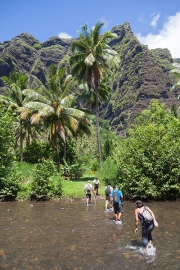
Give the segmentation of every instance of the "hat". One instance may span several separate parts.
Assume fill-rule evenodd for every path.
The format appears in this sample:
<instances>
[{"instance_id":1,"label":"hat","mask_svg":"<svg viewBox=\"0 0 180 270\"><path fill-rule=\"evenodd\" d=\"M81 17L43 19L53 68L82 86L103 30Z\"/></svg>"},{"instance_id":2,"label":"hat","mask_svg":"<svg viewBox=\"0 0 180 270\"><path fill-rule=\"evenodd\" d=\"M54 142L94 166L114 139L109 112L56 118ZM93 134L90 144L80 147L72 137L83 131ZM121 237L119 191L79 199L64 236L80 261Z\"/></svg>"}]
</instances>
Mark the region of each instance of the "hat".
<instances>
[{"instance_id":1,"label":"hat","mask_svg":"<svg viewBox=\"0 0 180 270\"><path fill-rule=\"evenodd\" d=\"M117 185L114 187L119 188L119 186Z\"/></svg>"},{"instance_id":2,"label":"hat","mask_svg":"<svg viewBox=\"0 0 180 270\"><path fill-rule=\"evenodd\" d=\"M87 182L90 183L89 179Z\"/></svg>"}]
</instances>

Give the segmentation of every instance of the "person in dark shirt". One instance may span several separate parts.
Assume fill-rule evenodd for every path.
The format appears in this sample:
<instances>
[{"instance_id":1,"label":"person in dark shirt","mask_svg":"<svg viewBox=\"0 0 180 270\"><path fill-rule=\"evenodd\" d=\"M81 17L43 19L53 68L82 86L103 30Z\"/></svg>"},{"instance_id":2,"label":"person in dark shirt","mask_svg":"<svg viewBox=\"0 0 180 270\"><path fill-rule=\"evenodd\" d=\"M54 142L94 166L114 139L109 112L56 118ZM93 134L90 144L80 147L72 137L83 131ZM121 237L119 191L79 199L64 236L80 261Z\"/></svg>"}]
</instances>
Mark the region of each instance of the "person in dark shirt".
<instances>
[{"instance_id":1,"label":"person in dark shirt","mask_svg":"<svg viewBox=\"0 0 180 270\"><path fill-rule=\"evenodd\" d=\"M138 200L137 200L135 204L136 205L135 214L135 223L136 227L135 229L135 233L138 233L138 221L139 219L142 227L142 241L145 248L147 249L147 248L152 246L152 234L151 234L154 228L154 226L158 227L158 223L157 222L154 214L150 208L146 206L146 208L143 204L142 201ZM145 208L148 210L151 215L153 219L148 223L146 223L143 216L143 212Z\"/></svg>"}]
</instances>

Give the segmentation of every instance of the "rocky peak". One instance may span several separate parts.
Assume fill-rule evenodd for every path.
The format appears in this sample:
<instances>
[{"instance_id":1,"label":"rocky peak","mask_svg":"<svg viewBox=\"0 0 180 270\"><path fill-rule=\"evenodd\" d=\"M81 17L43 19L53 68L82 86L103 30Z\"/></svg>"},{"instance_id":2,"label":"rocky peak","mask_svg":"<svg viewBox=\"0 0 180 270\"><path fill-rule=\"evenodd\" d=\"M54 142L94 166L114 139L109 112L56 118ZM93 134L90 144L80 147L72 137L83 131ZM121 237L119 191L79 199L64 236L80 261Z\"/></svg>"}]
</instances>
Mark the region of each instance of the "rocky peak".
<instances>
[{"instance_id":1,"label":"rocky peak","mask_svg":"<svg viewBox=\"0 0 180 270\"><path fill-rule=\"evenodd\" d=\"M119 25L112 28L111 32L114 33L116 33L118 37L116 40L116 43L119 43L124 37L127 33L128 31L132 36L133 34L133 33L131 28L129 22L125 22L123 25Z\"/></svg>"},{"instance_id":2,"label":"rocky peak","mask_svg":"<svg viewBox=\"0 0 180 270\"><path fill-rule=\"evenodd\" d=\"M60 45L64 47L68 47L67 46L69 47L71 45L72 39L62 39L57 36L52 36L54 37L51 37L46 41L42 44L42 47L49 47L55 45Z\"/></svg>"},{"instance_id":3,"label":"rocky peak","mask_svg":"<svg viewBox=\"0 0 180 270\"><path fill-rule=\"evenodd\" d=\"M12 39L12 41L16 41L20 39L28 44L28 45L33 46L35 44L40 44L42 43L31 35L27 33L26 34L25 32L21 34Z\"/></svg>"}]
</instances>

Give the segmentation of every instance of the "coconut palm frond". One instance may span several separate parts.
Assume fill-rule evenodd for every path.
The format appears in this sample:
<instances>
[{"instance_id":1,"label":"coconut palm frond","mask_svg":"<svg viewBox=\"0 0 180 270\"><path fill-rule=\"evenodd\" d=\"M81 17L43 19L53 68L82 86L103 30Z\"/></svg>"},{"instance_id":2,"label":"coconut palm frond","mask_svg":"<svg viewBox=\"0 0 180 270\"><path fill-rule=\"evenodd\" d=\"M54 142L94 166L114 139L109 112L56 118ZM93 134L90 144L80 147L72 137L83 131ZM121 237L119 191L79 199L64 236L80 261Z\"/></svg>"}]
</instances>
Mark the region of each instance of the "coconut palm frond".
<instances>
[{"instance_id":1,"label":"coconut palm frond","mask_svg":"<svg viewBox=\"0 0 180 270\"><path fill-rule=\"evenodd\" d=\"M63 115L64 107L60 105L57 107L56 114L58 118L59 116L59 118Z\"/></svg>"},{"instance_id":2,"label":"coconut palm frond","mask_svg":"<svg viewBox=\"0 0 180 270\"><path fill-rule=\"evenodd\" d=\"M71 107L72 103L74 99L74 95L72 94L69 95L65 97L61 100L61 105L65 107Z\"/></svg>"},{"instance_id":3,"label":"coconut palm frond","mask_svg":"<svg viewBox=\"0 0 180 270\"><path fill-rule=\"evenodd\" d=\"M27 89L23 91L23 93L25 97L23 102L24 104L30 101L32 102L33 101L38 101L42 103L42 102L50 105L50 103L51 101L46 97L45 96L38 93L32 90Z\"/></svg>"},{"instance_id":4,"label":"coconut palm frond","mask_svg":"<svg viewBox=\"0 0 180 270\"><path fill-rule=\"evenodd\" d=\"M12 102L11 102L8 107L8 111L15 111L16 109L17 113L19 108L16 103Z\"/></svg>"},{"instance_id":5,"label":"coconut palm frond","mask_svg":"<svg viewBox=\"0 0 180 270\"><path fill-rule=\"evenodd\" d=\"M96 59L92 53L91 53L88 55L87 56L84 61L85 64L90 67L91 66L93 65L96 60Z\"/></svg>"},{"instance_id":6,"label":"coconut palm frond","mask_svg":"<svg viewBox=\"0 0 180 270\"><path fill-rule=\"evenodd\" d=\"M40 109L44 108L45 105L50 107L52 107L47 104L46 104L39 102L34 101L30 102L32 101L28 102L25 104L24 103L24 108L26 108L31 109L36 111Z\"/></svg>"},{"instance_id":7,"label":"coconut palm frond","mask_svg":"<svg viewBox=\"0 0 180 270\"><path fill-rule=\"evenodd\" d=\"M42 121L41 120L41 119L38 113L34 114L33 114L30 119L31 124L37 124Z\"/></svg>"},{"instance_id":8,"label":"coconut palm frond","mask_svg":"<svg viewBox=\"0 0 180 270\"><path fill-rule=\"evenodd\" d=\"M47 118L51 117L51 115L54 115L54 109L50 106L46 106L48 105L45 106L42 108L38 110L38 113L40 117Z\"/></svg>"},{"instance_id":9,"label":"coconut palm frond","mask_svg":"<svg viewBox=\"0 0 180 270\"><path fill-rule=\"evenodd\" d=\"M2 95L0 95L0 104L3 104L8 105L10 102L10 98L6 96Z\"/></svg>"},{"instance_id":10,"label":"coconut palm frond","mask_svg":"<svg viewBox=\"0 0 180 270\"><path fill-rule=\"evenodd\" d=\"M76 133L78 126L79 122L73 117L69 116L66 117L66 122L65 126L67 126L70 131L74 133Z\"/></svg>"},{"instance_id":11,"label":"coconut palm frond","mask_svg":"<svg viewBox=\"0 0 180 270\"><path fill-rule=\"evenodd\" d=\"M77 118L81 118L85 116L85 113L82 111L78 109L72 108L64 108L64 109L67 115L68 114L69 115Z\"/></svg>"},{"instance_id":12,"label":"coconut palm frond","mask_svg":"<svg viewBox=\"0 0 180 270\"><path fill-rule=\"evenodd\" d=\"M20 118L21 120L25 120L29 118L33 113L33 111L29 109L26 109L25 111L24 107L20 112Z\"/></svg>"},{"instance_id":13,"label":"coconut palm frond","mask_svg":"<svg viewBox=\"0 0 180 270\"><path fill-rule=\"evenodd\" d=\"M65 129L59 120L58 120L56 124L56 131L60 136L63 140L65 143L66 139L66 134Z\"/></svg>"}]
</instances>

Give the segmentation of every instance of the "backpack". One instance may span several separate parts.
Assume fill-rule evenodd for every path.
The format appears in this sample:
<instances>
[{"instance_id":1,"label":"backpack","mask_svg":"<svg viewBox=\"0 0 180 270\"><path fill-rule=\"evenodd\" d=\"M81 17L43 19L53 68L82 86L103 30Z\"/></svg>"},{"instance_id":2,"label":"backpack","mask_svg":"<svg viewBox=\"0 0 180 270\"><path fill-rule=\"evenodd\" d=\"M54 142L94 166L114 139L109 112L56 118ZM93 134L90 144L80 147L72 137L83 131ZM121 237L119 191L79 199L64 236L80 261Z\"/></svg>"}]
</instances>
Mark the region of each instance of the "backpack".
<instances>
[{"instance_id":1,"label":"backpack","mask_svg":"<svg viewBox=\"0 0 180 270\"><path fill-rule=\"evenodd\" d=\"M98 188L99 186L99 180L95 180L94 183L94 188Z\"/></svg>"},{"instance_id":2,"label":"backpack","mask_svg":"<svg viewBox=\"0 0 180 270\"><path fill-rule=\"evenodd\" d=\"M91 190L91 188L90 184L87 184L86 189L87 192L89 193Z\"/></svg>"},{"instance_id":3,"label":"backpack","mask_svg":"<svg viewBox=\"0 0 180 270\"><path fill-rule=\"evenodd\" d=\"M142 215L145 223L150 223L153 219L152 215L150 213L146 208L146 206L144 206L144 209Z\"/></svg>"},{"instance_id":4,"label":"backpack","mask_svg":"<svg viewBox=\"0 0 180 270\"><path fill-rule=\"evenodd\" d=\"M114 192L113 199L114 204L115 203L119 203L119 199L118 192Z\"/></svg>"},{"instance_id":5,"label":"backpack","mask_svg":"<svg viewBox=\"0 0 180 270\"><path fill-rule=\"evenodd\" d=\"M111 189L110 186L107 186L105 190L105 194L108 195L111 193Z\"/></svg>"}]
</instances>

